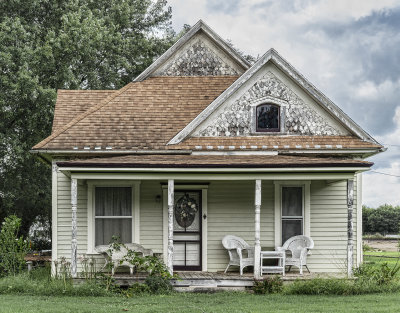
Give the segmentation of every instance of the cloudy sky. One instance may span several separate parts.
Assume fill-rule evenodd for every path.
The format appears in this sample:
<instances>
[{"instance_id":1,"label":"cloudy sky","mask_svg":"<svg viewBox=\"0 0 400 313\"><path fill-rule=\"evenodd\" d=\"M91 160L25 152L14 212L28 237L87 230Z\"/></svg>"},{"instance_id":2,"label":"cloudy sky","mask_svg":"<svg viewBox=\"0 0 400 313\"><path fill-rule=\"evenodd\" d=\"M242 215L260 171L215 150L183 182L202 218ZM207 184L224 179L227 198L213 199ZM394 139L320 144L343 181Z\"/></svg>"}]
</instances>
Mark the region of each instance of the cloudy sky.
<instances>
[{"instance_id":1,"label":"cloudy sky","mask_svg":"<svg viewBox=\"0 0 400 313\"><path fill-rule=\"evenodd\" d=\"M387 147L388 151L369 159L375 163L373 171L363 175L363 201L365 205L376 206L386 203L400 206L400 1L396 0L286 0L169 0L173 13L173 26L178 32L186 24L193 25L201 18L223 38L232 40L235 46L246 53L255 56L260 56L273 47L289 62L372 136ZM398 177L379 174L375 172L387 173Z\"/></svg>"}]
</instances>

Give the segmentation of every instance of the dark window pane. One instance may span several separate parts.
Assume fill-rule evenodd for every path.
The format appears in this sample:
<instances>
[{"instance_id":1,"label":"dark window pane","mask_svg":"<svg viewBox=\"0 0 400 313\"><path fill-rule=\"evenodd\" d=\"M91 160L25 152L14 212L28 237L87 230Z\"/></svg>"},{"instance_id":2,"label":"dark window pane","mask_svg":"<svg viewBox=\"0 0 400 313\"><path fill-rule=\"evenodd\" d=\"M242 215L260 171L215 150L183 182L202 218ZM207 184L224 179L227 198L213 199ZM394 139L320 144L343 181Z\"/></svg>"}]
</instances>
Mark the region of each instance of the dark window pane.
<instances>
[{"instance_id":1,"label":"dark window pane","mask_svg":"<svg viewBox=\"0 0 400 313\"><path fill-rule=\"evenodd\" d=\"M288 239L294 236L303 234L303 230L302 227L303 221L301 220L297 220L291 219L293 220L282 220L282 244Z\"/></svg>"},{"instance_id":2,"label":"dark window pane","mask_svg":"<svg viewBox=\"0 0 400 313\"><path fill-rule=\"evenodd\" d=\"M257 125L256 130L259 131L279 131L280 126L279 123L279 107L275 105L265 104L267 105L261 105L257 107L256 113Z\"/></svg>"},{"instance_id":3,"label":"dark window pane","mask_svg":"<svg viewBox=\"0 0 400 313\"><path fill-rule=\"evenodd\" d=\"M107 245L111 243L113 236L118 236L122 243L132 243L132 220L127 218L121 219L115 219L99 218L95 220L95 245Z\"/></svg>"},{"instance_id":4,"label":"dark window pane","mask_svg":"<svg viewBox=\"0 0 400 313\"><path fill-rule=\"evenodd\" d=\"M132 214L131 206L132 202L132 187L95 187L95 216L131 216Z\"/></svg>"},{"instance_id":5,"label":"dark window pane","mask_svg":"<svg viewBox=\"0 0 400 313\"><path fill-rule=\"evenodd\" d=\"M301 216L303 215L302 211L303 201L302 191L302 187L282 187L282 216Z\"/></svg>"}]
</instances>

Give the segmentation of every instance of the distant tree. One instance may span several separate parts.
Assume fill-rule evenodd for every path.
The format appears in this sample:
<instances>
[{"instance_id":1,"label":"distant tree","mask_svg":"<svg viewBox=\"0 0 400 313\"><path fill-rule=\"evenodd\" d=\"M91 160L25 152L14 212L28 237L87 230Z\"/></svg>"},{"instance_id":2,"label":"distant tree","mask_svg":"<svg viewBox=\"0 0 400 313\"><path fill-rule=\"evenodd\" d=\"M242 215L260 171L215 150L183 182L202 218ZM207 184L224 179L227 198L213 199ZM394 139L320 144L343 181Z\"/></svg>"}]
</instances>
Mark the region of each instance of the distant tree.
<instances>
[{"instance_id":1,"label":"distant tree","mask_svg":"<svg viewBox=\"0 0 400 313\"><path fill-rule=\"evenodd\" d=\"M170 27L171 9L164 0L13 0L0 2L0 223L8 214L15 214L22 218L21 232L26 236L30 225L36 216L43 215L49 216L51 208L51 178L50 167L40 163L29 152L31 147L50 134L51 125L57 89L113 89L122 87L129 82L149 65L175 41L177 36Z\"/></svg>"},{"instance_id":2,"label":"distant tree","mask_svg":"<svg viewBox=\"0 0 400 313\"><path fill-rule=\"evenodd\" d=\"M390 233L388 234L400 233L400 206L393 207L395 206L385 204L380 206L376 209L363 206L363 233L380 233L384 235Z\"/></svg>"}]
</instances>

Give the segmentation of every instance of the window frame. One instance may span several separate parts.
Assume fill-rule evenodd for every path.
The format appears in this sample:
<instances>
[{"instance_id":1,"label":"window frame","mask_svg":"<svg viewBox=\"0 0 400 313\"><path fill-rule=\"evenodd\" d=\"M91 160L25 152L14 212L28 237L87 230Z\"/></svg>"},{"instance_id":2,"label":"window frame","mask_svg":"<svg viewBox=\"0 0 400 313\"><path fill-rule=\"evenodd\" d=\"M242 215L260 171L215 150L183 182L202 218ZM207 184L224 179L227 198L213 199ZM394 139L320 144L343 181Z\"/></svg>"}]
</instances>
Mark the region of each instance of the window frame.
<instances>
[{"instance_id":1,"label":"window frame","mask_svg":"<svg viewBox=\"0 0 400 313\"><path fill-rule=\"evenodd\" d=\"M282 187L303 187L303 224L302 222L303 230L303 235L310 236L310 189L311 181L306 180L304 181L274 181L274 186L275 190L274 195L274 223L275 247L281 247L283 243L282 240Z\"/></svg>"},{"instance_id":2,"label":"window frame","mask_svg":"<svg viewBox=\"0 0 400 313\"><path fill-rule=\"evenodd\" d=\"M255 120L253 121L256 125L255 124L255 129L257 133L267 133L280 132L281 128L281 115L280 110L281 112L281 107L278 105L273 103L267 102L268 103L263 103L256 106L255 109ZM271 106L277 108L278 112L278 127L276 128L260 128L258 125L258 116L257 112L260 107L264 107L265 106Z\"/></svg>"},{"instance_id":3,"label":"window frame","mask_svg":"<svg viewBox=\"0 0 400 313\"><path fill-rule=\"evenodd\" d=\"M132 222L131 225L132 229L131 231L132 237L131 242L140 244L140 181L112 181L114 180L104 181L93 180L87 182L88 188L87 223L88 227L87 238L87 254L98 254L95 250L95 223L96 219L95 208L95 193L96 187L130 187L132 192L131 197L131 209L132 211L130 216L121 216L99 217L102 218L131 218Z\"/></svg>"},{"instance_id":4,"label":"window frame","mask_svg":"<svg viewBox=\"0 0 400 313\"><path fill-rule=\"evenodd\" d=\"M301 221L301 226L302 234L300 235L304 235L304 223L305 203L305 190L304 185L298 185L300 186L292 185L289 186L285 185L281 185L280 187L281 191L281 200L280 198L281 204L281 241L283 245L283 221ZM285 188L301 188L302 192L302 202L301 200L302 209L301 207L302 215L300 216L284 216L283 213L283 189Z\"/></svg>"},{"instance_id":5,"label":"window frame","mask_svg":"<svg viewBox=\"0 0 400 313\"><path fill-rule=\"evenodd\" d=\"M250 101L251 113L251 120L250 125L251 131L250 129L252 135L280 135L285 133L285 110L288 105L287 101L269 96L265 96L252 101ZM273 105L278 107L279 111L279 116L278 120L279 124L279 130L274 129L272 130L257 130L257 108L261 105Z\"/></svg>"}]
</instances>

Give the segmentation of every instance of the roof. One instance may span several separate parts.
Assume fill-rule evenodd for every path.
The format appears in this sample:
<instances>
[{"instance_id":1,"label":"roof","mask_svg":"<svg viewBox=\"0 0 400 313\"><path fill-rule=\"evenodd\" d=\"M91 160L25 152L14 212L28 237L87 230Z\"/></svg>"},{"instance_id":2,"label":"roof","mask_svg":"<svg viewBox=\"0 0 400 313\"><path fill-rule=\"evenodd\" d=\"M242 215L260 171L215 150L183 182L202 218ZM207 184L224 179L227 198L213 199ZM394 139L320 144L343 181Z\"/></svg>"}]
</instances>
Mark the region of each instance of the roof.
<instances>
[{"instance_id":1,"label":"roof","mask_svg":"<svg viewBox=\"0 0 400 313\"><path fill-rule=\"evenodd\" d=\"M191 137L179 144L175 145L169 145L168 149L201 150L274 150L304 149L308 150L335 149L366 149L381 148L380 145L365 141L353 136L287 136L259 136L237 137Z\"/></svg>"},{"instance_id":2,"label":"roof","mask_svg":"<svg viewBox=\"0 0 400 313\"><path fill-rule=\"evenodd\" d=\"M313 167L371 167L373 163L365 161L350 159L291 156L271 155L129 155L125 156L121 156L72 160L63 162L57 162L58 167L113 167L136 168L156 168L160 167L171 168L262 168L302 167L306 168Z\"/></svg>"},{"instance_id":3,"label":"roof","mask_svg":"<svg viewBox=\"0 0 400 313\"><path fill-rule=\"evenodd\" d=\"M93 149L97 147L117 149L164 149L168 141L181 129L200 113L207 105L236 80L239 76L213 76L191 77L164 76L148 78L144 81L131 83L119 90L111 93L105 92L104 99L97 104L93 105L95 93L82 92L82 99L87 95L93 95L93 99L81 103L77 101L69 101L69 97L61 97L57 99L56 111L61 107L62 113L56 112L56 124L51 135L36 145L32 149L68 149L89 147ZM68 106L72 114L80 110L85 106L89 107L86 111L69 120L65 113ZM68 123L60 127L61 120Z\"/></svg>"},{"instance_id":4,"label":"roof","mask_svg":"<svg viewBox=\"0 0 400 313\"><path fill-rule=\"evenodd\" d=\"M74 118L78 116L86 111L91 107L98 104L113 93L116 92L113 90L58 90L57 95L57 100L54 113L52 132L53 133L67 124Z\"/></svg>"}]
</instances>

